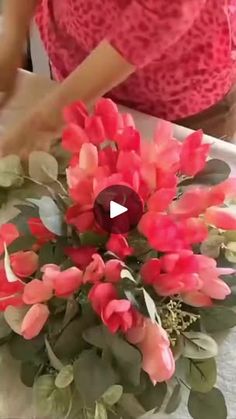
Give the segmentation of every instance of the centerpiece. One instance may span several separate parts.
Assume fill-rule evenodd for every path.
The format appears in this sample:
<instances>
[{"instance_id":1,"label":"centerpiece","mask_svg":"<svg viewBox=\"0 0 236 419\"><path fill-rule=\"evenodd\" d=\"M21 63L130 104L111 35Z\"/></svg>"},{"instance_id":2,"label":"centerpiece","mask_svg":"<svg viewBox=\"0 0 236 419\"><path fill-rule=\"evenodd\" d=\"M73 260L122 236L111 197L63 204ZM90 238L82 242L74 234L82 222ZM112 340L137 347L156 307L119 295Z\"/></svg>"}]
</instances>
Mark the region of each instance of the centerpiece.
<instances>
[{"instance_id":1,"label":"centerpiece","mask_svg":"<svg viewBox=\"0 0 236 419\"><path fill-rule=\"evenodd\" d=\"M199 131L190 134L182 144L173 137L172 124L160 121L151 141L142 140L131 115L119 113L115 104L110 99L102 99L96 104L93 115L89 114L83 104L76 103L64 110L65 123L59 155L38 151L30 154L28 164L23 167L18 157L13 155L0 159L0 204L14 207L0 229L0 344L5 346L12 356L21 362L21 378L24 384L33 389L34 405L37 417L78 419L115 419L150 418L161 412L171 414L179 407L183 390L188 392L188 409L192 419L227 419L227 409L223 395L216 385L218 347L213 334L236 326L235 297L236 230L235 200L236 196L236 178L230 178L230 169L224 161L208 159L210 145L203 142L203 133ZM105 231L97 221L94 204L101 191L114 186L127 187L138 196L142 207L142 213L136 227L127 231Z\"/></svg>"}]
</instances>

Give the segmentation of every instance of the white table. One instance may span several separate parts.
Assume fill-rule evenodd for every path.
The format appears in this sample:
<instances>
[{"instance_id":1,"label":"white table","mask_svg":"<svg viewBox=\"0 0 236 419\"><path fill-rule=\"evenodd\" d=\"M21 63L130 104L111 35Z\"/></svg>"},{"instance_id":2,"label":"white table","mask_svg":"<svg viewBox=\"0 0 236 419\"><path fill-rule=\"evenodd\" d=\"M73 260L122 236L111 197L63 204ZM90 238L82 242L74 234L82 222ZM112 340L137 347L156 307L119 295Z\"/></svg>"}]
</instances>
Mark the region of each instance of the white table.
<instances>
[{"instance_id":1,"label":"white table","mask_svg":"<svg viewBox=\"0 0 236 419\"><path fill-rule=\"evenodd\" d=\"M27 389L20 383L17 371L18 364L7 355L4 349L0 349L0 419L34 419L33 413L29 407L32 395L31 390ZM53 88L53 83L45 78L22 73L19 82L19 89L14 99L9 105L8 109L1 115L0 122L0 126L5 127L9 126L26 113L28 109L50 89ZM236 358L235 354L236 340L236 329L228 335L221 348L221 352L218 360L219 372L219 380L218 385L225 392L229 412L228 419L236 419ZM231 165L232 171L236 173L236 146L213 138L205 136L205 140L212 143L212 156L223 159ZM129 110L133 115L139 128L145 139L150 139L158 119L133 111ZM175 126L175 133L177 138L182 139L191 131L182 127ZM171 417L174 419L190 419L186 409L182 408ZM0 210L0 223L5 222L6 216L4 220ZM158 419L163 419L166 417L159 414Z\"/></svg>"}]
</instances>

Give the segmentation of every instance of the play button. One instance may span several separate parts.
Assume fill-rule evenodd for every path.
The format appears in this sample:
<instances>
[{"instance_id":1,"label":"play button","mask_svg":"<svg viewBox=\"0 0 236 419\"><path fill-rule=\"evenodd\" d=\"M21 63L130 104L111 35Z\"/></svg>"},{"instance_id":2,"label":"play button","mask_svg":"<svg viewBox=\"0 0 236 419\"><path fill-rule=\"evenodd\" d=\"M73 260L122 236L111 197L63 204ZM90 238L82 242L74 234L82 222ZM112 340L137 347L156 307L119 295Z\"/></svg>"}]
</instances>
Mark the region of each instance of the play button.
<instances>
[{"instance_id":1,"label":"play button","mask_svg":"<svg viewBox=\"0 0 236 419\"><path fill-rule=\"evenodd\" d=\"M98 195L95 201L94 208L94 215L97 223L105 232L116 234L124 234L134 229L137 225L143 213L143 204L138 194L131 188L121 185L113 185L102 190Z\"/></svg>"},{"instance_id":2,"label":"play button","mask_svg":"<svg viewBox=\"0 0 236 419\"><path fill-rule=\"evenodd\" d=\"M117 203L118 202L111 201L110 204L110 218L112 219L128 211L128 208L125 207Z\"/></svg>"}]
</instances>

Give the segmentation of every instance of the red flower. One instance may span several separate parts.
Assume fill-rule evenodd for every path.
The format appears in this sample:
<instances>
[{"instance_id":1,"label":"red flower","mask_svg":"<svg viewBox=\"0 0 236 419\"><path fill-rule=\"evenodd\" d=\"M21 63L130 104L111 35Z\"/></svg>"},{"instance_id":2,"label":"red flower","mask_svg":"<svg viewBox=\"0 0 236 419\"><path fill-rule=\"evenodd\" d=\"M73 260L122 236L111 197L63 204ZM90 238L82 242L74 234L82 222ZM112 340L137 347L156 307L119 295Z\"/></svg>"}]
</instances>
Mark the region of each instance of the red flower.
<instances>
[{"instance_id":1,"label":"red flower","mask_svg":"<svg viewBox=\"0 0 236 419\"><path fill-rule=\"evenodd\" d=\"M42 245L54 239L55 237L55 235L46 228L42 222L40 218L30 218L28 221L29 230L34 237L36 237L37 241L39 245Z\"/></svg>"},{"instance_id":2,"label":"red flower","mask_svg":"<svg viewBox=\"0 0 236 419\"><path fill-rule=\"evenodd\" d=\"M44 302L50 299L52 299L51 298L53 294L53 290L51 285L47 283L37 279L35 279L25 285L23 295L23 301L24 303L29 305Z\"/></svg>"},{"instance_id":3,"label":"red flower","mask_svg":"<svg viewBox=\"0 0 236 419\"><path fill-rule=\"evenodd\" d=\"M36 271L38 267L38 256L35 252L31 251L20 251L10 255L11 267L16 276L23 278L27 278L36 272Z\"/></svg>"},{"instance_id":4,"label":"red flower","mask_svg":"<svg viewBox=\"0 0 236 419\"><path fill-rule=\"evenodd\" d=\"M108 140L109 139L114 139L119 127L120 118L117 106L112 100L103 98L96 103L95 110L95 115L100 117L102 121L105 132Z\"/></svg>"},{"instance_id":5,"label":"red flower","mask_svg":"<svg viewBox=\"0 0 236 419\"><path fill-rule=\"evenodd\" d=\"M79 125L72 123L68 125L67 125L62 134L62 147L70 152L74 154L79 153L83 144L89 142L89 139L86 133L83 128L82 129Z\"/></svg>"},{"instance_id":6,"label":"red flower","mask_svg":"<svg viewBox=\"0 0 236 419\"><path fill-rule=\"evenodd\" d=\"M176 187L172 187L174 188L162 188L158 190L153 194L152 194L147 203L149 211L161 212L166 210L176 196Z\"/></svg>"},{"instance_id":7,"label":"red flower","mask_svg":"<svg viewBox=\"0 0 236 419\"><path fill-rule=\"evenodd\" d=\"M12 282L8 282L5 271L3 261L0 261L0 311L4 311L8 306L16 306L14 307L21 306L23 303L22 298L22 294L24 287L24 283L23 285L20 281Z\"/></svg>"},{"instance_id":8,"label":"red flower","mask_svg":"<svg viewBox=\"0 0 236 419\"><path fill-rule=\"evenodd\" d=\"M21 328L21 333L24 338L28 340L30 340L37 336L40 333L48 319L49 315L49 310L47 306L43 304L34 304L29 310L26 314L23 320Z\"/></svg>"},{"instance_id":9,"label":"red flower","mask_svg":"<svg viewBox=\"0 0 236 419\"><path fill-rule=\"evenodd\" d=\"M127 241L124 236L120 235L116 234L118 235L111 235L106 245L107 250L113 253L117 256L122 259L124 259L128 256L129 256L133 253L133 249L129 246Z\"/></svg>"},{"instance_id":10,"label":"red flower","mask_svg":"<svg viewBox=\"0 0 236 419\"><path fill-rule=\"evenodd\" d=\"M134 151L139 152L140 150L141 139L140 134L135 128L131 126L126 126L121 132L116 134L115 140L120 150L129 151L133 150Z\"/></svg>"},{"instance_id":11,"label":"red flower","mask_svg":"<svg viewBox=\"0 0 236 419\"><path fill-rule=\"evenodd\" d=\"M101 256L98 254L93 254L91 263L86 267L83 278L83 283L87 283L87 282L91 283L95 283L100 281L104 276L105 269L105 265L103 260Z\"/></svg>"},{"instance_id":12,"label":"red flower","mask_svg":"<svg viewBox=\"0 0 236 419\"><path fill-rule=\"evenodd\" d=\"M78 101L77 101L64 108L63 113L64 119L66 123L73 123L82 127L84 127L88 114L86 107L82 102Z\"/></svg>"},{"instance_id":13,"label":"red flower","mask_svg":"<svg viewBox=\"0 0 236 419\"><path fill-rule=\"evenodd\" d=\"M106 326L107 326L111 333L115 333L120 329L123 333L128 331L130 328L136 326L135 322L136 316L135 318L134 310L131 305L131 303L127 300L114 300L110 301L105 307L102 312L102 320Z\"/></svg>"},{"instance_id":14,"label":"red flower","mask_svg":"<svg viewBox=\"0 0 236 419\"><path fill-rule=\"evenodd\" d=\"M123 268L124 264L120 261L116 259L112 259L108 261L107 261L105 265L105 277L108 282L115 283L119 282L121 278L120 273L121 275L121 271Z\"/></svg>"},{"instance_id":15,"label":"red flower","mask_svg":"<svg viewBox=\"0 0 236 419\"><path fill-rule=\"evenodd\" d=\"M0 256L4 251L4 242L7 246L9 245L13 242L19 237L19 233L15 225L10 223L6 223L8 224L3 224L0 228Z\"/></svg>"},{"instance_id":16,"label":"red flower","mask_svg":"<svg viewBox=\"0 0 236 419\"><path fill-rule=\"evenodd\" d=\"M93 309L97 314L101 316L102 313L104 308L106 307L109 302L115 299L118 297L117 292L113 284L109 283L98 283L93 286L90 291L88 295L88 297L91 303Z\"/></svg>"},{"instance_id":17,"label":"red flower","mask_svg":"<svg viewBox=\"0 0 236 419\"><path fill-rule=\"evenodd\" d=\"M65 250L65 254L70 257L70 258L75 265L80 269L84 271L88 265L92 262L92 256L97 252L97 248L96 247L88 246L80 246L82 247L74 248L66 248Z\"/></svg>"},{"instance_id":18,"label":"red flower","mask_svg":"<svg viewBox=\"0 0 236 419\"><path fill-rule=\"evenodd\" d=\"M66 217L66 221L67 223L75 226L77 230L81 233L91 230L93 230L95 222L94 214L92 209L90 210L82 210L80 205L74 205L67 210Z\"/></svg>"},{"instance_id":19,"label":"red flower","mask_svg":"<svg viewBox=\"0 0 236 419\"><path fill-rule=\"evenodd\" d=\"M183 143L180 155L180 169L182 173L188 176L194 176L204 168L206 163L210 148L210 144L203 144L203 133L200 129L199 131L194 132L187 137Z\"/></svg>"},{"instance_id":20,"label":"red flower","mask_svg":"<svg viewBox=\"0 0 236 419\"><path fill-rule=\"evenodd\" d=\"M89 141L96 145L98 145L103 142L106 138L106 134L105 131L101 117L97 116L92 116L86 119L85 128L86 133L89 138Z\"/></svg>"},{"instance_id":21,"label":"red flower","mask_svg":"<svg viewBox=\"0 0 236 419\"><path fill-rule=\"evenodd\" d=\"M72 294L77 291L80 287L82 283L82 279L83 273L78 268L74 267L68 269L63 271L61 271L59 266L51 264L46 265L42 268L43 276L43 281L50 286L55 290L55 295L59 297L66 297Z\"/></svg>"},{"instance_id":22,"label":"red flower","mask_svg":"<svg viewBox=\"0 0 236 419\"><path fill-rule=\"evenodd\" d=\"M160 273L161 265L160 260L156 258L157 259L154 258L150 259L145 263L143 265L140 272L142 277L143 282L148 285L153 285L155 284Z\"/></svg>"}]
</instances>

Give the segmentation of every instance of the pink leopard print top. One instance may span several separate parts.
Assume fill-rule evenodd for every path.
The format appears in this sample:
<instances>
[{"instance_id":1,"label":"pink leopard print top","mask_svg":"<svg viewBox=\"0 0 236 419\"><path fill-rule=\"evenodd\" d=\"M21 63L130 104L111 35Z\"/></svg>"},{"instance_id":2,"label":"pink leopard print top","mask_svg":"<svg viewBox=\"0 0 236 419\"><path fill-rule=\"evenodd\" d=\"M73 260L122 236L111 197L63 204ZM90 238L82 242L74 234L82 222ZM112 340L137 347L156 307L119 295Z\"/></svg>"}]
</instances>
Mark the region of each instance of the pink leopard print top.
<instances>
[{"instance_id":1,"label":"pink leopard print top","mask_svg":"<svg viewBox=\"0 0 236 419\"><path fill-rule=\"evenodd\" d=\"M108 95L116 101L150 114L170 120L174 120L198 113L216 103L227 93L235 79L234 46L236 31L236 0L41 0L36 18L44 44L48 52L54 76L61 81L74 70L103 39L107 39L128 61L136 65L137 71ZM96 77L96 68L93 75Z\"/></svg>"}]
</instances>

